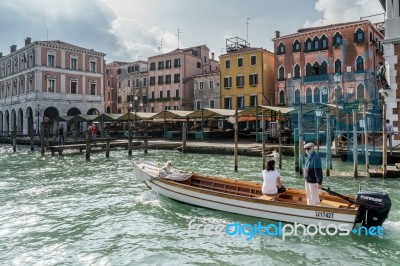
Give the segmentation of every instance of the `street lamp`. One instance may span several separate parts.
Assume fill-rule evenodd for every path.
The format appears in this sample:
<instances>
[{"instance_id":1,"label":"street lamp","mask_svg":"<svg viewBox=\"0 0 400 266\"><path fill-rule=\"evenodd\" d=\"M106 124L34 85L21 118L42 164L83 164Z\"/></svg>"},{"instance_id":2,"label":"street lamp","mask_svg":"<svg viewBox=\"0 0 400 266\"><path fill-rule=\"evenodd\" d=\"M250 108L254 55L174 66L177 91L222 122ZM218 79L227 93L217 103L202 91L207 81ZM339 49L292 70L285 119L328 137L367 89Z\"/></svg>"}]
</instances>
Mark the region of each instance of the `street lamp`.
<instances>
[{"instance_id":1,"label":"street lamp","mask_svg":"<svg viewBox=\"0 0 400 266\"><path fill-rule=\"evenodd\" d=\"M130 113L132 108L132 104L131 101L128 105L128 138L130 138L131 134L130 118Z\"/></svg>"},{"instance_id":2,"label":"street lamp","mask_svg":"<svg viewBox=\"0 0 400 266\"><path fill-rule=\"evenodd\" d=\"M136 128L137 119L137 115L138 103L137 105L138 101L138 96L136 95L135 94L134 99L135 107L134 105L135 111L135 124L134 122L135 127L135 131L137 131Z\"/></svg>"},{"instance_id":3,"label":"street lamp","mask_svg":"<svg viewBox=\"0 0 400 266\"><path fill-rule=\"evenodd\" d=\"M339 110L338 106L339 100L339 83L341 82L342 76L339 72L336 72L333 77L334 77L334 81L336 84L336 88L335 92L336 96L336 125L335 144L335 152L337 153L338 146L339 130Z\"/></svg>"}]
</instances>

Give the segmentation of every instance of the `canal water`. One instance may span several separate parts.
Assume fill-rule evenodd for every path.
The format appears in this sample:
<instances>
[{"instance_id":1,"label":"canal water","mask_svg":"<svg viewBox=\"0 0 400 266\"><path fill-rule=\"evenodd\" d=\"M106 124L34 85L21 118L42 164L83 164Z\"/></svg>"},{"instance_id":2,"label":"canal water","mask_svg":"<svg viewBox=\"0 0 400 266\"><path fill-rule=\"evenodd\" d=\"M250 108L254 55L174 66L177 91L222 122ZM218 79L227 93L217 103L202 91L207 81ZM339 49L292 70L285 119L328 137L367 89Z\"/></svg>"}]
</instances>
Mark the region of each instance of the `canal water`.
<instances>
[{"instance_id":1,"label":"canal water","mask_svg":"<svg viewBox=\"0 0 400 266\"><path fill-rule=\"evenodd\" d=\"M172 160L177 167L211 175L232 177L246 180L261 181L261 158L239 156L239 173L233 173L233 156L188 154L171 151L150 150L146 156L140 151L135 151L130 159L125 151L112 152L108 160L104 154L93 154L90 161L84 161L84 155L68 153L64 156L41 156L39 152L32 152L21 146L16 154L9 145L0 145L0 265L240 265L397 265L400 260L400 179L356 179L349 177L329 177L324 182L334 190L343 193L356 193L360 184L364 190L388 192L392 200L392 208L389 218L384 224L384 236L360 236L353 234L346 236L291 236L284 240L278 236L256 236L249 241L243 236L188 234L188 224L192 219L197 224L228 224L236 221L242 224L256 224L259 219L196 207L171 200L151 192L144 184L136 182L132 174L131 158L144 158L162 162ZM303 179L296 175L292 158L284 157L281 172L285 186L304 187ZM351 170L350 164L334 160L334 169Z\"/></svg>"}]
</instances>

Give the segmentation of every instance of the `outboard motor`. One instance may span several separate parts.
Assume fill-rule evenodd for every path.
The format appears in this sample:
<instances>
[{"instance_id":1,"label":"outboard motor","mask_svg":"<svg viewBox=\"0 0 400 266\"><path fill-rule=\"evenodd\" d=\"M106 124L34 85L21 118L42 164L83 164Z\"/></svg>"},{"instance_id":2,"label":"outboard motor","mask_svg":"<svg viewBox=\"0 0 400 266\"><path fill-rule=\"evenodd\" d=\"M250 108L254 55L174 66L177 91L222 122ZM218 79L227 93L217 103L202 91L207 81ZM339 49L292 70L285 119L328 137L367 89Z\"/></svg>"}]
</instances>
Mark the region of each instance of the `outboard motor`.
<instances>
[{"instance_id":1,"label":"outboard motor","mask_svg":"<svg viewBox=\"0 0 400 266\"><path fill-rule=\"evenodd\" d=\"M383 223L388 216L391 208L391 201L388 194L381 192L358 192L355 201L359 206L359 212L356 218L356 223L362 222L362 225L368 228L372 226L382 226Z\"/></svg>"}]
</instances>

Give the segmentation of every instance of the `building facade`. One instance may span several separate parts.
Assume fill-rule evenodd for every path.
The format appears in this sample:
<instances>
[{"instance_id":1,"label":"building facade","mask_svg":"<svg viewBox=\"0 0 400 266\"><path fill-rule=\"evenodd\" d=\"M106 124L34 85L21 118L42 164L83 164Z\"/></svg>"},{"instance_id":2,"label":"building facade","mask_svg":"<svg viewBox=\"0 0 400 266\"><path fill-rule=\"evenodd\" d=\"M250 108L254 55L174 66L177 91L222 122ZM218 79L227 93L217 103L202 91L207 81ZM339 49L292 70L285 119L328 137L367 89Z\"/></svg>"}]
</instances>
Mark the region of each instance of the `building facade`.
<instances>
[{"instance_id":1,"label":"building facade","mask_svg":"<svg viewBox=\"0 0 400 266\"><path fill-rule=\"evenodd\" d=\"M105 91L104 96L105 94L104 103L104 108L106 113L117 113L118 107L117 103L118 97L118 71L121 67L126 65L130 63L126 62L112 61L114 62L109 63L106 65L105 84Z\"/></svg>"},{"instance_id":2,"label":"building facade","mask_svg":"<svg viewBox=\"0 0 400 266\"><path fill-rule=\"evenodd\" d=\"M202 108L211 108L220 109L220 75L219 70L215 70L215 71L205 74L193 76L194 82L194 110L198 110Z\"/></svg>"},{"instance_id":3,"label":"building facade","mask_svg":"<svg viewBox=\"0 0 400 266\"><path fill-rule=\"evenodd\" d=\"M383 49L382 41L383 37L382 33L378 30L368 21L357 21L353 22L317 27L301 29L296 33L284 36L280 36L279 32L275 32L277 37L273 39L275 54L276 84L275 91L277 104L283 106L291 106L302 103L331 103L351 101L357 99L364 100L375 105L379 105L376 81L376 71L378 64L382 59ZM336 83L334 76L337 72Z\"/></svg>"},{"instance_id":4,"label":"building facade","mask_svg":"<svg viewBox=\"0 0 400 266\"><path fill-rule=\"evenodd\" d=\"M26 38L24 47L17 50L16 45L11 46L10 54L5 56L0 55L0 132L7 134L15 130L20 134L38 133L38 126L45 116L49 119L50 133L55 132L59 116L86 114L99 114L104 112L104 53L98 52L59 41L36 41L31 43L31 38Z\"/></svg>"},{"instance_id":5,"label":"building facade","mask_svg":"<svg viewBox=\"0 0 400 266\"><path fill-rule=\"evenodd\" d=\"M384 48L384 55L389 77L388 81L391 88L390 90L386 90L384 95L386 103L386 117L393 123L394 131L398 132L400 129L400 90L399 86L400 82L400 0L386 1L380 0L386 12L385 29L385 38L383 42ZM395 146L400 144L400 135L396 134L395 133L393 145Z\"/></svg>"},{"instance_id":6,"label":"building facade","mask_svg":"<svg viewBox=\"0 0 400 266\"><path fill-rule=\"evenodd\" d=\"M221 99L220 104L223 109L235 109L236 105L239 110L249 106L264 105L274 105L275 101L274 90L275 85L274 74L274 54L262 48L253 48L245 41L236 37L237 38L227 39L227 45L226 47L227 53L220 56Z\"/></svg>"},{"instance_id":7,"label":"building facade","mask_svg":"<svg viewBox=\"0 0 400 266\"><path fill-rule=\"evenodd\" d=\"M191 77L199 74L208 73L218 68L218 62L211 56L209 48L205 45L198 46L182 49L177 49L168 53L155 56L148 58L149 70L149 78L147 111L152 112L160 112L164 110L193 110L194 104L194 81Z\"/></svg>"},{"instance_id":8,"label":"building facade","mask_svg":"<svg viewBox=\"0 0 400 266\"><path fill-rule=\"evenodd\" d=\"M127 113L129 105L131 105L131 109L136 109L137 111L146 112L147 102L148 71L148 65L146 61L137 61L132 63L127 64L124 66L120 67L117 71L118 96L117 97L117 113Z\"/></svg>"}]
</instances>

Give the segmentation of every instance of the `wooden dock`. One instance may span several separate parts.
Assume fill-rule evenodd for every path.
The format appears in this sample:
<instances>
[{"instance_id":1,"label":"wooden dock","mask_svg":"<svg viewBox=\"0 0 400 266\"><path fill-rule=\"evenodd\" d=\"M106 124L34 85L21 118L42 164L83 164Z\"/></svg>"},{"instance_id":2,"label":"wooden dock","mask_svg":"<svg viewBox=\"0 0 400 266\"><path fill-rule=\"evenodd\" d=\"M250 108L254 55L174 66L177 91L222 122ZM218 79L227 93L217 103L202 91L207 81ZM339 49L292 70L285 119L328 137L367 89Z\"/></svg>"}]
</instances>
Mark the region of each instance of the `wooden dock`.
<instances>
[{"instance_id":1,"label":"wooden dock","mask_svg":"<svg viewBox=\"0 0 400 266\"><path fill-rule=\"evenodd\" d=\"M50 146L45 149L50 151L53 156L57 151L61 156L63 152L65 150L77 150L81 153L87 149L87 144L85 143L79 143L75 144L57 145ZM94 143L90 143L90 151L91 153L98 152L102 152L107 151L107 142L101 141L97 141ZM128 149L128 141L126 140L113 140L115 141L110 141L109 146L109 150L115 150L118 148L123 148ZM132 141L132 146L137 146L141 145L141 141Z\"/></svg>"}]
</instances>

